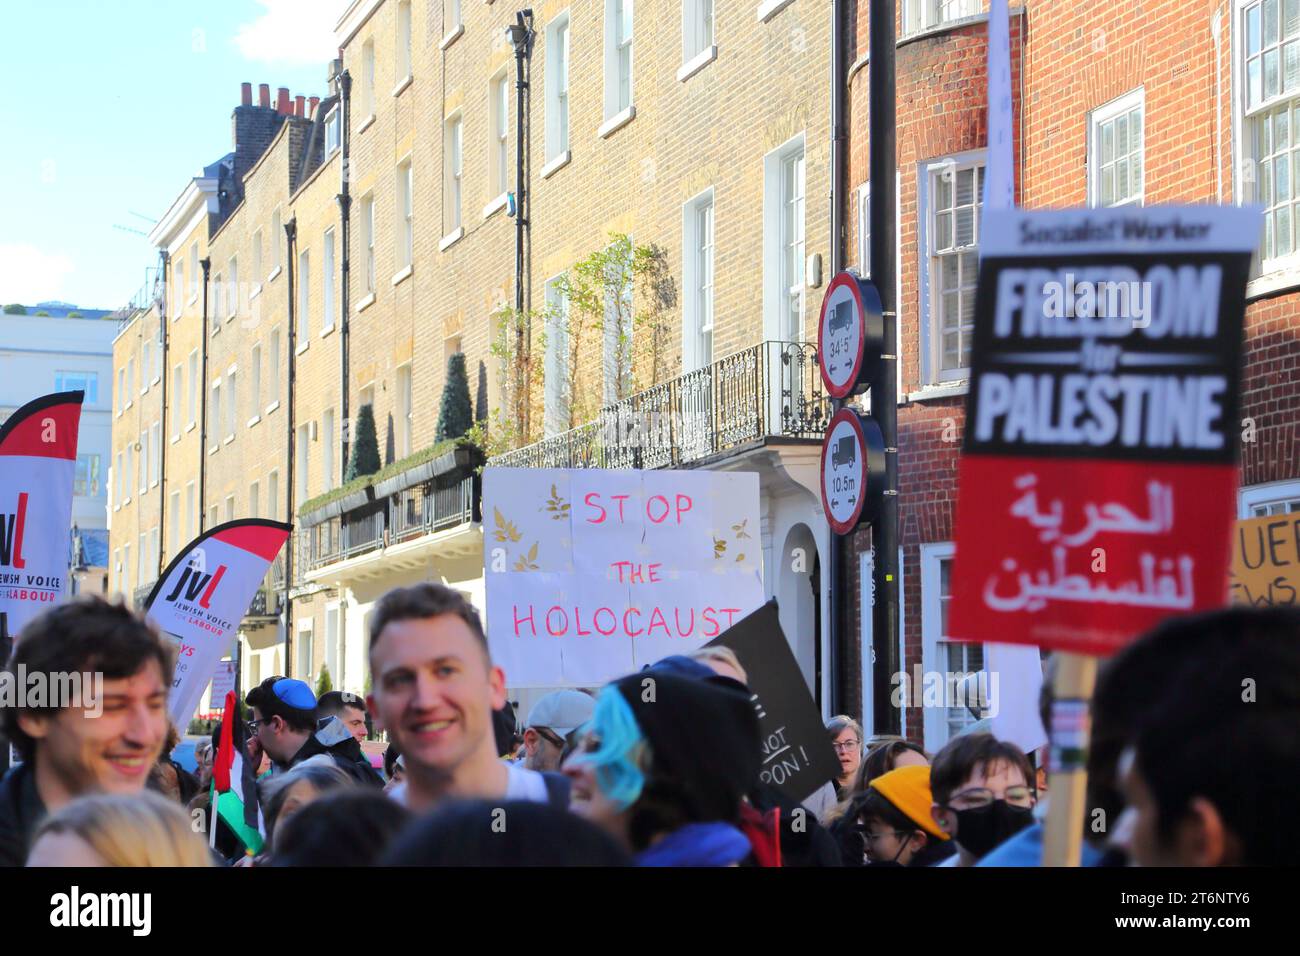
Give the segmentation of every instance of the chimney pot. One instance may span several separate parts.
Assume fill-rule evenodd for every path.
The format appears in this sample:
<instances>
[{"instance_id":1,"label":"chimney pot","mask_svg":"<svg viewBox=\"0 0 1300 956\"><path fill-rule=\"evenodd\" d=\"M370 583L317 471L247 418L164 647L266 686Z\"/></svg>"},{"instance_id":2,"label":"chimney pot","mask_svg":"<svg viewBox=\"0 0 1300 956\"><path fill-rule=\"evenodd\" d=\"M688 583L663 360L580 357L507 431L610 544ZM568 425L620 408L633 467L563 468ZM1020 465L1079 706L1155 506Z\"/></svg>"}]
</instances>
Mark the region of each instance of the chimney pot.
<instances>
[{"instance_id":1,"label":"chimney pot","mask_svg":"<svg viewBox=\"0 0 1300 956\"><path fill-rule=\"evenodd\" d=\"M259 85L259 106L265 108L270 108L270 99L269 84L264 83Z\"/></svg>"},{"instance_id":2,"label":"chimney pot","mask_svg":"<svg viewBox=\"0 0 1300 956\"><path fill-rule=\"evenodd\" d=\"M294 111L296 116L300 118L304 117L305 103L305 95L296 95L294 103Z\"/></svg>"},{"instance_id":3,"label":"chimney pot","mask_svg":"<svg viewBox=\"0 0 1300 956\"><path fill-rule=\"evenodd\" d=\"M316 96L312 96L309 100L308 105L308 117L311 118L315 117L318 105L320 101L320 97Z\"/></svg>"},{"instance_id":4,"label":"chimney pot","mask_svg":"<svg viewBox=\"0 0 1300 956\"><path fill-rule=\"evenodd\" d=\"M252 84L249 82L245 82L241 84L241 105L246 106L251 105L252 99Z\"/></svg>"},{"instance_id":5,"label":"chimney pot","mask_svg":"<svg viewBox=\"0 0 1300 956\"><path fill-rule=\"evenodd\" d=\"M291 103L288 88L280 87L277 92L277 112L284 115L290 115L292 111Z\"/></svg>"}]
</instances>

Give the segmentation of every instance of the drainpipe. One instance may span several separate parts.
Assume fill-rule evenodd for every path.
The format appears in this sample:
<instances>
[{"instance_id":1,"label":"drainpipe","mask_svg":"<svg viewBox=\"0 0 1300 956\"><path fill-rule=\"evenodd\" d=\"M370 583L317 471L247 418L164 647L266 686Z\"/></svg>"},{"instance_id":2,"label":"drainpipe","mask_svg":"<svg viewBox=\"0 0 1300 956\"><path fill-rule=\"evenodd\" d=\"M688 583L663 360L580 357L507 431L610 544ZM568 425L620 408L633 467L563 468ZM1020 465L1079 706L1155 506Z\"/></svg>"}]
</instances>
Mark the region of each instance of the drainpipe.
<instances>
[{"instance_id":1,"label":"drainpipe","mask_svg":"<svg viewBox=\"0 0 1300 956\"><path fill-rule=\"evenodd\" d=\"M874 733L898 734L901 728L901 710L892 706L892 675L902 670L899 655L897 382L897 335L896 246L897 159L896 150L895 0L872 0L869 13L869 103L870 131L869 154L871 190L870 209L870 257L872 280L882 302L884 343L881 372L873 392L872 413L880 426L885 450L885 486L878 515L872 527L874 601L872 611Z\"/></svg>"},{"instance_id":2,"label":"drainpipe","mask_svg":"<svg viewBox=\"0 0 1300 956\"><path fill-rule=\"evenodd\" d=\"M284 224L287 249L287 282L288 366L286 408L287 433L286 508L287 521L293 522L295 449L295 404L294 400L296 368L296 298L295 294L296 274L296 216ZM284 587L285 669L286 676L293 676L292 652L293 648L291 586L293 578L294 549L292 543L286 550Z\"/></svg>"},{"instance_id":3,"label":"drainpipe","mask_svg":"<svg viewBox=\"0 0 1300 956\"><path fill-rule=\"evenodd\" d=\"M526 179L525 112L529 88L527 64L530 60L535 35L532 9L526 9L517 13L517 23L507 27L507 34L514 48L516 61L516 142L515 199L516 203L515 274L516 356L526 355L531 345L531 325L524 322L525 306L525 244L530 227L530 197ZM528 434L530 404L525 396L522 403L525 418L524 429Z\"/></svg>"},{"instance_id":4,"label":"drainpipe","mask_svg":"<svg viewBox=\"0 0 1300 956\"><path fill-rule=\"evenodd\" d=\"M345 70L339 75L341 140L341 190L337 197L341 218L341 290L340 357L341 430L342 443L341 473L346 472L350 450L350 313L350 204L350 104L351 76Z\"/></svg>"},{"instance_id":5,"label":"drainpipe","mask_svg":"<svg viewBox=\"0 0 1300 956\"><path fill-rule=\"evenodd\" d=\"M160 475L159 500L159 550L157 554L156 576L160 576L165 565L163 557L166 546L166 513L167 491L166 450L169 443L168 434L168 389L170 377L168 319L164 296L164 304L159 310L161 337L161 406L158 463ZM160 257L163 282L168 274L169 256L164 250Z\"/></svg>"},{"instance_id":6,"label":"drainpipe","mask_svg":"<svg viewBox=\"0 0 1300 956\"><path fill-rule=\"evenodd\" d=\"M208 295L210 271L210 258L205 258L200 261L203 273L202 288L202 323L200 389L200 413L199 484L198 493L199 503L198 527L200 535L205 530L206 514L205 491L206 487L207 435L207 395L209 390L208 375L208 342L209 338L208 319Z\"/></svg>"}]
</instances>

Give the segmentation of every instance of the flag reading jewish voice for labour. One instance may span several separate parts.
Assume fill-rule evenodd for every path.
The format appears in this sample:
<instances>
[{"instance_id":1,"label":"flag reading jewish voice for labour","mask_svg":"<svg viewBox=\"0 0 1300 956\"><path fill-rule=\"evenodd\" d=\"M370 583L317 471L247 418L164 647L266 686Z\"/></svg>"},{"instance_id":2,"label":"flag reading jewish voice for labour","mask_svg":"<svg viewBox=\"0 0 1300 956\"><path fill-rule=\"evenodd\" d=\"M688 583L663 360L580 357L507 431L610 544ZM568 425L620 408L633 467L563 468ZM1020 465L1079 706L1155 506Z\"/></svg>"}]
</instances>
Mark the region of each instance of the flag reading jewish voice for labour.
<instances>
[{"instance_id":1,"label":"flag reading jewish voice for labour","mask_svg":"<svg viewBox=\"0 0 1300 956\"><path fill-rule=\"evenodd\" d=\"M178 648L178 658L168 705L170 715L176 726L186 727L204 691L237 634L238 627L271 564L292 531L292 525L265 519L243 519L221 524L203 533L173 559L153 588L146 604L147 615Z\"/></svg>"},{"instance_id":2,"label":"flag reading jewish voice for labour","mask_svg":"<svg viewBox=\"0 0 1300 956\"><path fill-rule=\"evenodd\" d=\"M762 742L762 764L760 782L774 787L793 800L802 802L840 774L840 766L816 704L780 625L776 601L770 601L705 645L727 647L733 651L746 672L748 687L758 715Z\"/></svg>"},{"instance_id":3,"label":"flag reading jewish voice for labour","mask_svg":"<svg viewBox=\"0 0 1300 956\"><path fill-rule=\"evenodd\" d=\"M492 654L513 686L596 686L672 654L689 653L764 603L759 515L758 477L755 473L657 470L571 470L487 468L483 480L484 549L488 636Z\"/></svg>"},{"instance_id":4,"label":"flag reading jewish voice for labour","mask_svg":"<svg viewBox=\"0 0 1300 956\"><path fill-rule=\"evenodd\" d=\"M24 625L43 610L59 602L65 596L79 423L84 393L78 390L43 396L19 408L0 425L0 611L9 637L16 638Z\"/></svg>"},{"instance_id":5,"label":"flag reading jewish voice for labour","mask_svg":"<svg viewBox=\"0 0 1300 956\"><path fill-rule=\"evenodd\" d=\"M1245 282L1261 229L1258 209L1204 206L1069 210L1052 212L990 211L983 224L964 449L961 461L950 635L963 640L1023 643L1087 654L1110 654L1167 615L1223 605L1237 480L1240 362Z\"/></svg>"}]
</instances>

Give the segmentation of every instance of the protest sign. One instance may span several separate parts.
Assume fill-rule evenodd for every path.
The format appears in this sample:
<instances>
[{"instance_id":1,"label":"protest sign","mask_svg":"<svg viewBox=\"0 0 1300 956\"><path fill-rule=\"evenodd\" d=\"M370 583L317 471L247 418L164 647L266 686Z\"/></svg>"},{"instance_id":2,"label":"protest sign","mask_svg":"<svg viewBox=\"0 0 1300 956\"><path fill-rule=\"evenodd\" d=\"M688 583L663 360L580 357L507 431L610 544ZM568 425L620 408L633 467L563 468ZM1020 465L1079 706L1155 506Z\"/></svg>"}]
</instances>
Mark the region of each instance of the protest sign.
<instances>
[{"instance_id":1,"label":"protest sign","mask_svg":"<svg viewBox=\"0 0 1300 956\"><path fill-rule=\"evenodd\" d=\"M186 727L204 691L237 634L239 625L274 559L292 531L292 525L265 519L243 519L221 524L203 533L171 561L146 601L146 615L178 648L178 658L168 704L169 714L177 727Z\"/></svg>"},{"instance_id":2,"label":"protest sign","mask_svg":"<svg viewBox=\"0 0 1300 956\"><path fill-rule=\"evenodd\" d=\"M16 637L24 625L39 613L64 599L70 551L71 512L83 391L49 394L21 406L0 425L0 622L4 622L0 637Z\"/></svg>"},{"instance_id":3,"label":"protest sign","mask_svg":"<svg viewBox=\"0 0 1300 956\"><path fill-rule=\"evenodd\" d=\"M839 775L840 768L819 711L780 625L776 601L770 601L705 645L727 647L735 653L747 675L747 684L757 711L762 739L762 768L759 781L776 788L793 800L801 802Z\"/></svg>"},{"instance_id":4,"label":"protest sign","mask_svg":"<svg viewBox=\"0 0 1300 956\"><path fill-rule=\"evenodd\" d=\"M1209 207L989 212L984 222L964 450L960 466L951 633L955 639L1024 643L1088 654L1110 654L1168 614L1221 606L1235 496L1241 339L1245 283L1260 221L1257 209Z\"/></svg>"},{"instance_id":5,"label":"protest sign","mask_svg":"<svg viewBox=\"0 0 1300 956\"><path fill-rule=\"evenodd\" d=\"M238 660L219 660L216 666L212 678L209 698L214 710L223 706L227 694L235 690L236 676L238 665Z\"/></svg>"},{"instance_id":6,"label":"protest sign","mask_svg":"<svg viewBox=\"0 0 1300 956\"><path fill-rule=\"evenodd\" d=\"M1231 599L1234 604L1256 607L1295 606L1300 589L1300 513L1293 513L1237 521L1232 540L1232 561L1229 585Z\"/></svg>"},{"instance_id":7,"label":"protest sign","mask_svg":"<svg viewBox=\"0 0 1300 956\"><path fill-rule=\"evenodd\" d=\"M504 669L511 686L591 686L619 677L670 654L689 652L717 635L764 602L757 474L736 472L564 470L487 468L483 477L484 551L488 636L493 658Z\"/></svg>"}]
</instances>

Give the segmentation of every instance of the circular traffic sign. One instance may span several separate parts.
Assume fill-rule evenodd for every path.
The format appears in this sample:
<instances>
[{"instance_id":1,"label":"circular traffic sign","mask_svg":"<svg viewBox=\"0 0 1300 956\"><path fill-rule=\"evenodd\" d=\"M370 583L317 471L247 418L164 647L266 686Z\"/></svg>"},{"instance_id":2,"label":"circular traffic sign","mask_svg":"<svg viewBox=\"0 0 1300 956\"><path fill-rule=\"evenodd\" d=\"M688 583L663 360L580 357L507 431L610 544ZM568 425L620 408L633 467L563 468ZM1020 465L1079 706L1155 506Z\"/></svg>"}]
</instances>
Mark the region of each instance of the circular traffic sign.
<instances>
[{"instance_id":1,"label":"circular traffic sign","mask_svg":"<svg viewBox=\"0 0 1300 956\"><path fill-rule=\"evenodd\" d=\"M821 494L825 514L832 530L841 535L851 533L864 518L873 518L884 483L884 446L880 428L873 419L861 417L853 408L843 408L831 418L824 439L821 458Z\"/></svg>"},{"instance_id":2,"label":"circular traffic sign","mask_svg":"<svg viewBox=\"0 0 1300 956\"><path fill-rule=\"evenodd\" d=\"M880 299L873 285L850 272L845 271L838 274L829 284L823 300L818 329L818 360L823 382L829 394L836 399L847 398L862 386L870 385L878 373L883 349L883 317Z\"/></svg>"}]
</instances>

